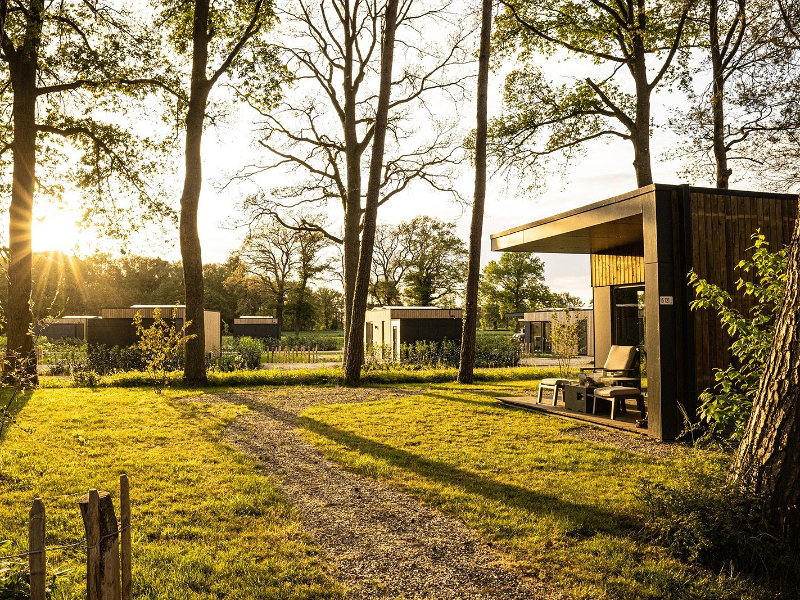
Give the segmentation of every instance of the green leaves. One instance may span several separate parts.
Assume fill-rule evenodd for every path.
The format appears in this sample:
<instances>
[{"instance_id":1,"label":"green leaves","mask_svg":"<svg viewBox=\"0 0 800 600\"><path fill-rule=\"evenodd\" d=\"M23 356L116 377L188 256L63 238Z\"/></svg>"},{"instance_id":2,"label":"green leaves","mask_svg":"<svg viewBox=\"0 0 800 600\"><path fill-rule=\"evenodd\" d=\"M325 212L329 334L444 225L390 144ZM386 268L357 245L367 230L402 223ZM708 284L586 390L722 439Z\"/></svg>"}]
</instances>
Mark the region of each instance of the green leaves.
<instances>
[{"instance_id":1,"label":"green leaves","mask_svg":"<svg viewBox=\"0 0 800 600\"><path fill-rule=\"evenodd\" d=\"M730 351L734 358L733 363L724 369L716 369L714 373L715 386L700 395L700 416L711 428L711 434L718 434L734 443L741 439L750 414L774 334L775 317L781 306L786 283L787 246L776 252L771 252L765 236L758 230L753 236L752 256L739 261L737 268L744 274L737 282L737 288L753 298L754 305L747 315L733 308L731 295L716 285L702 279L693 270L689 275L689 283L695 289L696 298L690 305L692 310L707 309L717 313L720 323L732 340Z\"/></svg>"}]
</instances>

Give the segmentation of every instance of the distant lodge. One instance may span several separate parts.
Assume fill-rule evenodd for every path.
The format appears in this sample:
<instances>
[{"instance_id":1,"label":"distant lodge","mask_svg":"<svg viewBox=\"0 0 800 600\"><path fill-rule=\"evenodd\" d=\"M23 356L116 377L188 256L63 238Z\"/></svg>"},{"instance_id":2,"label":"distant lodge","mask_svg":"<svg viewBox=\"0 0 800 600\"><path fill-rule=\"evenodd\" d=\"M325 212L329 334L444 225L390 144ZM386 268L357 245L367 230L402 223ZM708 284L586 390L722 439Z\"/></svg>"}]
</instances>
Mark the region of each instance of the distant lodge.
<instances>
[{"instance_id":1,"label":"distant lodge","mask_svg":"<svg viewBox=\"0 0 800 600\"><path fill-rule=\"evenodd\" d=\"M460 344L462 332L462 309L451 309L432 307L413 307L389 306L372 309L366 312L364 338L365 347L369 349L377 346L387 349L391 356L395 358L399 357L400 347L404 344L412 344L419 341L432 342L441 342L446 339Z\"/></svg>"},{"instance_id":2,"label":"distant lodge","mask_svg":"<svg viewBox=\"0 0 800 600\"><path fill-rule=\"evenodd\" d=\"M281 335L277 318L270 316L242 316L234 319L232 332L235 337L244 336L263 339L269 338L280 339Z\"/></svg>"},{"instance_id":3,"label":"distant lodge","mask_svg":"<svg viewBox=\"0 0 800 600\"><path fill-rule=\"evenodd\" d=\"M572 308L568 310L561 308L545 308L530 312L525 312L519 320L522 324L523 342L532 354L552 354L552 327L554 318L564 324L569 313L569 319L577 321L578 327L578 354L584 356L594 356L594 312L592 308Z\"/></svg>"},{"instance_id":4,"label":"distant lodge","mask_svg":"<svg viewBox=\"0 0 800 600\"><path fill-rule=\"evenodd\" d=\"M84 340L90 344L101 344L110 347L116 346L125 347L134 345L139 341L133 319L137 313L141 314L143 328L151 327L154 321L154 313L157 308L162 318L180 330L185 320L185 305L134 305L128 308L103 308L100 316L67 316L46 321L39 333L51 341L66 338L73 338ZM205 339L205 352L219 355L221 346L221 315L219 311L204 310Z\"/></svg>"}]
</instances>

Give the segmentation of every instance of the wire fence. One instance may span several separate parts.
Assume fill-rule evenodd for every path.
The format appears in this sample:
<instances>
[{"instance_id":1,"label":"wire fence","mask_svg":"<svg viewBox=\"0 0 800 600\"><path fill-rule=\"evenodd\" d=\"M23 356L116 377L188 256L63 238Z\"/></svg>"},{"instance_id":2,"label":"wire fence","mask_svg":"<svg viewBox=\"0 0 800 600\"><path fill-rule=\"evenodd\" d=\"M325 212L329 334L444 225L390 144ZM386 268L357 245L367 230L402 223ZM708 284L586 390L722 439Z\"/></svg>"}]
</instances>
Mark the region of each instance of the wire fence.
<instances>
[{"instance_id":1,"label":"wire fence","mask_svg":"<svg viewBox=\"0 0 800 600\"><path fill-rule=\"evenodd\" d=\"M129 484L126 473L120 476L120 518L118 523L110 493L91 489L86 493L66 493L34 498L30 509L28 533L29 545L26 551L0 556L0 563L27 558L30 590L30 600L46 600L48 593L46 559L48 553L76 548L86 549L87 574L86 578L87 600L132 600L132 584L131 567L132 559L131 514ZM62 499L80 496L79 503L86 538L62 544L50 546L45 546L45 529L46 521L44 500Z\"/></svg>"}]
</instances>

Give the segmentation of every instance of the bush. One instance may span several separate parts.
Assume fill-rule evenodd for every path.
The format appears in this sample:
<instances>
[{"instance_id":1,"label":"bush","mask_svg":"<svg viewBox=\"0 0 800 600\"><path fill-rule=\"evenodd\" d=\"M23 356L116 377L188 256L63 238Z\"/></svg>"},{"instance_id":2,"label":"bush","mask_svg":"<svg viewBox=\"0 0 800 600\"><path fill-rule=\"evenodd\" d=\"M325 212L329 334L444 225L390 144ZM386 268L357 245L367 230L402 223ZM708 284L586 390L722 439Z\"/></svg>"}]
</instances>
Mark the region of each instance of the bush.
<instances>
[{"instance_id":1,"label":"bush","mask_svg":"<svg viewBox=\"0 0 800 600\"><path fill-rule=\"evenodd\" d=\"M49 366L48 371L49 375L68 375L77 370L85 369L87 366L87 346L85 341L72 338L66 338L53 342L43 341L41 337L38 346L42 353L42 363Z\"/></svg>"},{"instance_id":2,"label":"bush","mask_svg":"<svg viewBox=\"0 0 800 600\"><path fill-rule=\"evenodd\" d=\"M766 515L760 508L762 503L727 481L726 474L727 459L710 459L706 456L684 459L666 482L645 482L641 484L638 496L645 510L644 530L650 539L666 547L676 557L687 562L734 574L738 572L798 580L797 556L792 556L788 549L780 540L769 533Z\"/></svg>"},{"instance_id":3,"label":"bush","mask_svg":"<svg viewBox=\"0 0 800 600\"><path fill-rule=\"evenodd\" d=\"M294 349L298 349L304 347L307 349L317 347L319 351L329 351L342 350L344 343L344 339L343 335L310 334L304 333L298 336L290 335L285 335L279 340L272 338L263 339L265 349L271 349L279 347L288 347Z\"/></svg>"},{"instance_id":4,"label":"bush","mask_svg":"<svg viewBox=\"0 0 800 600\"><path fill-rule=\"evenodd\" d=\"M332 368L286 370L237 370L229 372L216 371L208 373L208 387L236 386L337 385L343 383L343 372L340 367ZM422 368L413 369L396 366L387 370L364 371L361 382L366 385L393 385L411 383L442 383L455 382L457 375L457 369L453 368L426 369ZM518 367L512 368L476 369L475 374L475 382L530 381L557 376L557 370L537 367ZM106 387L136 387L149 385L151 381L148 373L132 371L130 372L119 372L101 377L100 385ZM182 384L182 371L175 371L167 374L169 386L180 388ZM42 379L40 385L47 388L64 386L64 381L56 379Z\"/></svg>"},{"instance_id":5,"label":"bush","mask_svg":"<svg viewBox=\"0 0 800 600\"><path fill-rule=\"evenodd\" d=\"M5 600L30 600L31 596L30 587L30 576L27 561L12 559L5 561L0 561L0 599ZM56 574L51 574L48 578L45 590L45 596L48 600L54 597ZM5 554L10 544L6 541L0 542L0 554Z\"/></svg>"},{"instance_id":6,"label":"bush","mask_svg":"<svg viewBox=\"0 0 800 600\"><path fill-rule=\"evenodd\" d=\"M224 340L220 355L210 366L213 371L224 372L229 372L246 369L258 369L260 365L263 350L262 341L256 338L246 337L239 337L237 338L228 338Z\"/></svg>"},{"instance_id":7,"label":"bush","mask_svg":"<svg viewBox=\"0 0 800 600\"><path fill-rule=\"evenodd\" d=\"M101 381L100 375L94 371L90 370L76 370L72 372L72 379L76 387L95 387L99 385Z\"/></svg>"},{"instance_id":8,"label":"bush","mask_svg":"<svg viewBox=\"0 0 800 600\"><path fill-rule=\"evenodd\" d=\"M134 318L134 323L139 340L137 345L145 364L145 368L151 376L151 382L157 393L161 393L162 389L168 384L168 373L178 367L183 360L185 344L195 336L186 334L186 330L191 322L187 320L179 331L174 325L177 309L173 310L172 323L167 322L161 317L159 308L155 308L153 312L153 322L150 327L144 328L141 313L137 312Z\"/></svg>"},{"instance_id":9,"label":"bush","mask_svg":"<svg viewBox=\"0 0 800 600\"><path fill-rule=\"evenodd\" d=\"M518 365L521 357L521 345L516 341L504 336L478 336L476 340L475 366L487 368L504 367L514 367Z\"/></svg>"},{"instance_id":10,"label":"bush","mask_svg":"<svg viewBox=\"0 0 800 600\"><path fill-rule=\"evenodd\" d=\"M749 315L743 315L731 306L732 296L718 286L701 279L692 271L689 275L689 282L694 287L696 298L691 304L692 309L710 309L717 312L721 324L733 341L730 347L735 362L724 369L714 369L715 386L700 395L701 406L698 411L701 418L710 428L711 434L718 434L735 444L741 439L750 414L774 334L775 317L780 307L785 288L787 251L786 247L775 253L769 252L767 240L759 231L751 237L754 242L752 259L742 259L736 267L744 273L753 273L753 282L748 282L741 278L737 281L737 289L743 290L745 295L753 296L754 304Z\"/></svg>"},{"instance_id":11,"label":"bush","mask_svg":"<svg viewBox=\"0 0 800 600\"><path fill-rule=\"evenodd\" d=\"M104 375L117 372L134 371L141 371L145 366L145 361L139 348L135 346L124 347L114 346L110 348L102 344L90 344L87 348L87 368L101 375Z\"/></svg>"},{"instance_id":12,"label":"bush","mask_svg":"<svg viewBox=\"0 0 800 600\"><path fill-rule=\"evenodd\" d=\"M235 342L235 350L239 358L244 369L255 369L259 368L261 361L261 357L263 350L260 340L248 337L238 337Z\"/></svg>"}]
</instances>

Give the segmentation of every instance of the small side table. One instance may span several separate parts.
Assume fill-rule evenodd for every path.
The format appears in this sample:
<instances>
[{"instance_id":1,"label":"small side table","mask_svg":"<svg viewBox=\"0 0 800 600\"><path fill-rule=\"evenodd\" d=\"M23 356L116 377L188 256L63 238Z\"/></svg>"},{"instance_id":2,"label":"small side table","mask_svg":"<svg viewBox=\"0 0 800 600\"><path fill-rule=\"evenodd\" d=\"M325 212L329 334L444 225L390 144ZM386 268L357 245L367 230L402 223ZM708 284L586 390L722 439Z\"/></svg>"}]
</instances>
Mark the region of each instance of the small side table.
<instances>
[{"instance_id":1,"label":"small side table","mask_svg":"<svg viewBox=\"0 0 800 600\"><path fill-rule=\"evenodd\" d=\"M566 409L584 413L592 413L594 405L593 387L586 386L575 383L564 385L563 391L564 403Z\"/></svg>"}]
</instances>

